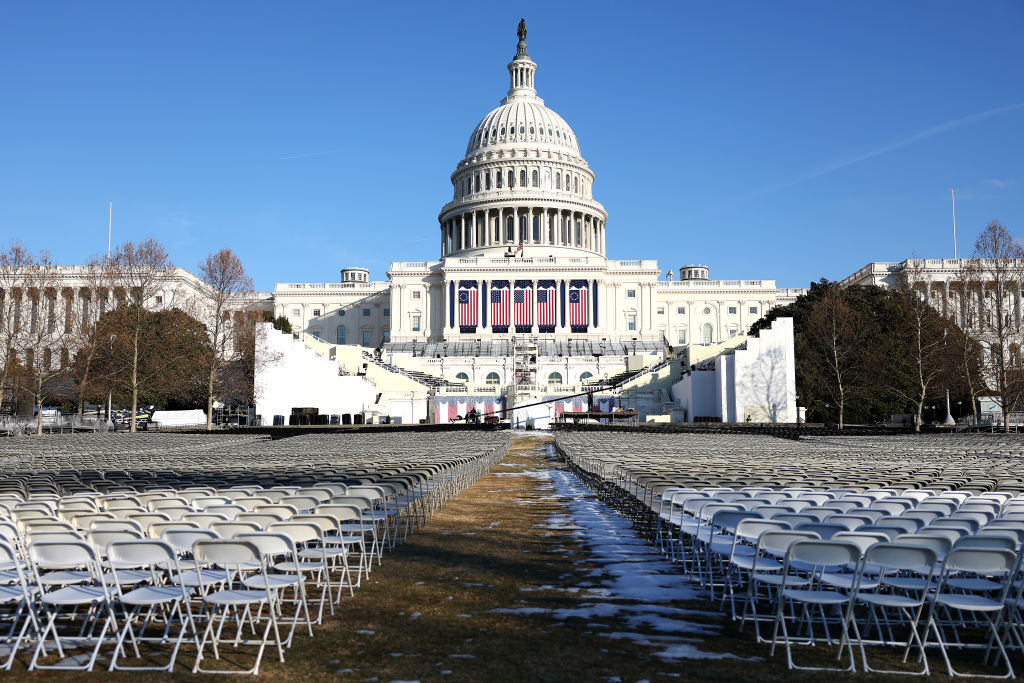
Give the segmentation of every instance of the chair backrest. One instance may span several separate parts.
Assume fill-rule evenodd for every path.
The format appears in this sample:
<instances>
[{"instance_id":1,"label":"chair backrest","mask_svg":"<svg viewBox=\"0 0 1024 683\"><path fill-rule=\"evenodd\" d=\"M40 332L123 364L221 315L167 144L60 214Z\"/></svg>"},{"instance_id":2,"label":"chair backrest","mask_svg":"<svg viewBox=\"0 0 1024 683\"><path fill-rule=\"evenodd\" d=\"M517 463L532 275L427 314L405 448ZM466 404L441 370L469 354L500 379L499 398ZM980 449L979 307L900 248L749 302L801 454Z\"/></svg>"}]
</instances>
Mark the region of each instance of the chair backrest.
<instances>
[{"instance_id":1,"label":"chair backrest","mask_svg":"<svg viewBox=\"0 0 1024 683\"><path fill-rule=\"evenodd\" d=\"M141 539L139 540L122 540L112 541L107 547L107 555L116 575L118 566L125 567L129 566L138 567L148 566L156 570L164 568L171 569L176 573L180 573L176 552L167 542L157 539Z\"/></svg>"},{"instance_id":2,"label":"chair backrest","mask_svg":"<svg viewBox=\"0 0 1024 683\"><path fill-rule=\"evenodd\" d=\"M220 515L229 520L234 519L239 514L247 512L247 509L243 506L235 504L216 504L205 507L204 512L208 514L213 514Z\"/></svg>"},{"instance_id":3,"label":"chair backrest","mask_svg":"<svg viewBox=\"0 0 1024 683\"><path fill-rule=\"evenodd\" d=\"M89 527L89 531L134 531L142 533L144 528L135 520L94 520Z\"/></svg>"},{"instance_id":4,"label":"chair backrest","mask_svg":"<svg viewBox=\"0 0 1024 683\"><path fill-rule=\"evenodd\" d=\"M935 535L909 534L903 534L892 540L893 544L908 545L930 548L940 558L944 557L952 547L952 541L946 537Z\"/></svg>"},{"instance_id":5,"label":"chair backrest","mask_svg":"<svg viewBox=\"0 0 1024 683\"><path fill-rule=\"evenodd\" d=\"M230 522L215 522L210 525L210 530L214 531L222 538L231 538L238 534L256 532L260 531L260 527L254 523L229 521Z\"/></svg>"},{"instance_id":6,"label":"chair backrest","mask_svg":"<svg viewBox=\"0 0 1024 683\"><path fill-rule=\"evenodd\" d=\"M795 527L801 524L818 522L818 518L810 515L796 514L780 514L772 516L772 519L786 522Z\"/></svg>"},{"instance_id":7,"label":"chair backrest","mask_svg":"<svg viewBox=\"0 0 1024 683\"><path fill-rule=\"evenodd\" d=\"M852 543L858 546L863 554L868 549L880 543L889 541L889 537L882 534L868 533L864 533L857 531L848 531L834 534L830 540Z\"/></svg>"},{"instance_id":8,"label":"chair backrest","mask_svg":"<svg viewBox=\"0 0 1024 683\"><path fill-rule=\"evenodd\" d=\"M901 543L879 543L867 549L864 558L865 565L871 564L878 565L886 569L905 571L912 571L920 573L925 568L929 574L935 569L939 556L934 549L924 546Z\"/></svg>"},{"instance_id":9,"label":"chair backrest","mask_svg":"<svg viewBox=\"0 0 1024 683\"><path fill-rule=\"evenodd\" d=\"M28 545L28 551L30 559L35 566L42 569L62 569L82 567L86 567L97 581L102 582L102 577L99 568L99 561L94 549L91 545L81 540L69 541L45 541L33 542Z\"/></svg>"},{"instance_id":10,"label":"chair backrest","mask_svg":"<svg viewBox=\"0 0 1024 683\"><path fill-rule=\"evenodd\" d=\"M1004 536L992 535L983 535L981 536L963 536L956 541L953 546L954 550L969 548L982 549L1004 549L1015 553L1017 548L1017 543L1015 539Z\"/></svg>"},{"instance_id":11,"label":"chair backrest","mask_svg":"<svg viewBox=\"0 0 1024 683\"><path fill-rule=\"evenodd\" d=\"M278 514L287 519L298 513L298 511L293 505L279 504L275 504L258 506L252 511L258 514Z\"/></svg>"},{"instance_id":12,"label":"chair backrest","mask_svg":"<svg viewBox=\"0 0 1024 683\"><path fill-rule=\"evenodd\" d=\"M784 531L767 531L761 534L758 540L757 547L759 551L778 557L783 557L793 543L797 541L819 539L818 534L811 531L789 530Z\"/></svg>"},{"instance_id":13,"label":"chair backrest","mask_svg":"<svg viewBox=\"0 0 1024 683\"><path fill-rule=\"evenodd\" d=\"M355 506L360 510L372 509L373 503L371 500L363 496L344 495L346 496L333 496L329 502L330 505L344 505Z\"/></svg>"},{"instance_id":14,"label":"chair backrest","mask_svg":"<svg viewBox=\"0 0 1024 683\"><path fill-rule=\"evenodd\" d=\"M757 513L751 511L726 509L718 511L712 518L710 522L712 526L726 531L730 533L734 532L737 525L744 520L753 519L765 519Z\"/></svg>"},{"instance_id":15,"label":"chair backrest","mask_svg":"<svg viewBox=\"0 0 1024 683\"><path fill-rule=\"evenodd\" d=\"M1016 566L1016 555L1011 551L999 549L955 548L947 554L943 564L943 571L946 575L961 572L967 572L991 576L1009 576L1014 570Z\"/></svg>"},{"instance_id":16,"label":"chair backrest","mask_svg":"<svg viewBox=\"0 0 1024 683\"><path fill-rule=\"evenodd\" d=\"M317 506L314 513L318 515L326 515L335 518L340 522L356 520L362 520L360 508L352 505L331 503L329 504Z\"/></svg>"},{"instance_id":17,"label":"chair backrest","mask_svg":"<svg viewBox=\"0 0 1024 683\"><path fill-rule=\"evenodd\" d=\"M290 496L284 496L279 503L294 506L298 512L306 512L315 508L321 502L316 496L304 495L294 495Z\"/></svg>"},{"instance_id":18,"label":"chair backrest","mask_svg":"<svg viewBox=\"0 0 1024 683\"><path fill-rule=\"evenodd\" d=\"M185 515L182 521L194 522L201 528L210 528L210 525L216 522L220 522L231 521L227 515L217 513L205 512L203 513L194 513Z\"/></svg>"},{"instance_id":19,"label":"chair backrest","mask_svg":"<svg viewBox=\"0 0 1024 683\"><path fill-rule=\"evenodd\" d=\"M256 546L263 557L275 557L285 555L290 556L294 555L295 545L293 540L284 534L268 531L239 533L233 540L248 542Z\"/></svg>"},{"instance_id":20,"label":"chair backrest","mask_svg":"<svg viewBox=\"0 0 1024 683\"><path fill-rule=\"evenodd\" d=\"M261 529L266 529L267 526L276 522L284 521L284 516L279 514L249 513L242 513L237 516L234 521L239 522L245 522L255 524Z\"/></svg>"},{"instance_id":21,"label":"chair backrest","mask_svg":"<svg viewBox=\"0 0 1024 683\"><path fill-rule=\"evenodd\" d=\"M166 541L176 552L191 552L195 542L202 540L216 539L219 536L214 531L206 529L192 529L170 528L164 530L161 535L162 540Z\"/></svg>"},{"instance_id":22,"label":"chair backrest","mask_svg":"<svg viewBox=\"0 0 1024 683\"><path fill-rule=\"evenodd\" d=\"M296 544L304 544L314 541L320 541L323 537L323 533L319 525L311 523L296 521L302 517L285 522L279 522L269 525L266 530L269 533L282 534L288 537Z\"/></svg>"},{"instance_id":23,"label":"chair backrest","mask_svg":"<svg viewBox=\"0 0 1024 683\"><path fill-rule=\"evenodd\" d=\"M925 535L940 536L947 539L951 545L962 536L966 535L965 531L961 529L943 528L929 526L925 526L916 533L919 535Z\"/></svg>"},{"instance_id":24,"label":"chair backrest","mask_svg":"<svg viewBox=\"0 0 1024 683\"><path fill-rule=\"evenodd\" d=\"M192 552L197 564L215 564L229 567L250 566L254 565L264 568L263 555L259 547L250 541L231 539L217 539L197 539L192 547ZM199 578L202 583L202 575L200 571Z\"/></svg>"},{"instance_id":25,"label":"chair backrest","mask_svg":"<svg viewBox=\"0 0 1024 683\"><path fill-rule=\"evenodd\" d=\"M801 540L793 543L786 554L785 569L789 569L794 563L799 563L819 567L842 567L859 564L862 556L861 550L857 544L845 541L821 540Z\"/></svg>"},{"instance_id":26,"label":"chair backrest","mask_svg":"<svg viewBox=\"0 0 1024 683\"><path fill-rule=\"evenodd\" d=\"M846 526L838 524L833 524L817 522L818 523L806 523L797 525L793 528L797 531L807 531L815 533L821 539L829 539L837 533L850 530Z\"/></svg>"}]
</instances>

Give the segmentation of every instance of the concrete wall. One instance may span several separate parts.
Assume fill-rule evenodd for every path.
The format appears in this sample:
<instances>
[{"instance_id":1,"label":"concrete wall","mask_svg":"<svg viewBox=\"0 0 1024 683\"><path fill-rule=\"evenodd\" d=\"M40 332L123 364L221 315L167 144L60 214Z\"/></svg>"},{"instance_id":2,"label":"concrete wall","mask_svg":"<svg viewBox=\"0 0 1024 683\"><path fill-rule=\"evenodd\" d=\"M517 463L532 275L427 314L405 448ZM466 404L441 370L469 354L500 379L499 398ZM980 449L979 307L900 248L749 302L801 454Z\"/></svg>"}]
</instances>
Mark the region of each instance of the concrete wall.
<instances>
[{"instance_id":1,"label":"concrete wall","mask_svg":"<svg viewBox=\"0 0 1024 683\"><path fill-rule=\"evenodd\" d=\"M757 337L746 337L746 347L726 350L715 358L704 360L704 369L691 372L673 385L672 392L677 406L686 412L686 419L691 422L696 417L718 417L724 422L744 422L749 415L752 422L796 422L795 371L792 318L779 318Z\"/></svg>"},{"instance_id":2,"label":"concrete wall","mask_svg":"<svg viewBox=\"0 0 1024 683\"><path fill-rule=\"evenodd\" d=\"M272 424L274 415L283 415L287 421L294 407L316 407L321 414L361 414L374 405L376 391L374 386L363 377L351 376L339 376L337 363L318 355L302 342L276 330L268 323L260 323L265 326L264 334L257 335L256 413L261 416L264 424Z\"/></svg>"}]
</instances>

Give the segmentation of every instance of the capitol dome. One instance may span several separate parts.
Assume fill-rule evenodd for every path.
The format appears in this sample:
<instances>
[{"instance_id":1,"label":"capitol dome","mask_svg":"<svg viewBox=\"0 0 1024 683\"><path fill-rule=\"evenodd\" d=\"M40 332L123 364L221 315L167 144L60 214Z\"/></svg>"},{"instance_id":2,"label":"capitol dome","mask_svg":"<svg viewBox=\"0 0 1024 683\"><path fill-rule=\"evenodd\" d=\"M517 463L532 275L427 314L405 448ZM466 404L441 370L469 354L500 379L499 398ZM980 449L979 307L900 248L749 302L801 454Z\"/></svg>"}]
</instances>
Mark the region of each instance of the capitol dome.
<instances>
[{"instance_id":1,"label":"capitol dome","mask_svg":"<svg viewBox=\"0 0 1024 683\"><path fill-rule=\"evenodd\" d=\"M442 233L442 257L457 254L464 256L498 255L523 245L516 253L550 256L605 255L604 231L607 214L591 194L595 176L582 156L577 137L563 118L547 107L537 93L534 79L537 66L527 53L525 22L521 21L517 32L519 39L515 57L508 65L510 88L498 107L486 114L472 131L464 156L451 176L453 199L443 207L438 217ZM535 245L544 247L539 255L532 249Z\"/></svg>"},{"instance_id":2,"label":"capitol dome","mask_svg":"<svg viewBox=\"0 0 1024 683\"><path fill-rule=\"evenodd\" d=\"M573 154L580 155L580 150L575 136L568 124L556 113L543 105L543 101L538 96L531 100L520 97L511 101L507 101L484 116L470 137L466 152L468 156L497 145L523 143L539 143L561 147Z\"/></svg>"}]
</instances>

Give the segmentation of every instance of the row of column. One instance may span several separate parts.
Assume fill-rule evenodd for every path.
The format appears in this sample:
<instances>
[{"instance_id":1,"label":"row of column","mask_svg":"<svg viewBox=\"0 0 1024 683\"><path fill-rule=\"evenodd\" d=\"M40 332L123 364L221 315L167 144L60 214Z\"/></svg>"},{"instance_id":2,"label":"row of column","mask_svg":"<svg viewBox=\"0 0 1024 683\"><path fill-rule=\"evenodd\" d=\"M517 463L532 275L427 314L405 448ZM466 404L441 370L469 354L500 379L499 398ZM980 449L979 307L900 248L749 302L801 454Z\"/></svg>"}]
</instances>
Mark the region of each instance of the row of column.
<instances>
[{"instance_id":1,"label":"row of column","mask_svg":"<svg viewBox=\"0 0 1024 683\"><path fill-rule=\"evenodd\" d=\"M459 214L448 218L441 225L442 237L441 252L443 256L467 249L520 244L575 247L605 254L605 220L585 212L559 209L524 207L514 207L483 210Z\"/></svg>"},{"instance_id":2,"label":"row of column","mask_svg":"<svg viewBox=\"0 0 1024 683\"><path fill-rule=\"evenodd\" d=\"M27 325L28 330L35 331L38 324L45 324L49 333L57 332L58 325L63 325L63 332L70 332L76 320L80 329L84 329L107 310L112 298L109 290L96 291L85 289L62 288L58 290L54 288L43 291L14 289L10 290L0 289L0 310L13 315L17 326ZM118 300L124 300L122 293ZM12 306L10 297L14 297Z\"/></svg>"},{"instance_id":3,"label":"row of column","mask_svg":"<svg viewBox=\"0 0 1024 683\"><path fill-rule=\"evenodd\" d=\"M979 319L983 319L990 314L989 308L995 309L996 304L994 299L989 299L986 295L987 288L981 283L975 288L960 288L958 292L953 292L949 281L941 281L941 311L944 316L950 316L956 314L959 324L965 329L979 325L979 320L968 319L968 315L972 309L977 312ZM1006 294L1010 300L1006 304L1012 311L1014 325L1022 325L1022 294L1020 285L1007 287ZM934 290L930 282L926 284L928 289L929 303L934 304ZM975 298L968 306L968 297ZM956 306L954 311L954 301Z\"/></svg>"}]
</instances>

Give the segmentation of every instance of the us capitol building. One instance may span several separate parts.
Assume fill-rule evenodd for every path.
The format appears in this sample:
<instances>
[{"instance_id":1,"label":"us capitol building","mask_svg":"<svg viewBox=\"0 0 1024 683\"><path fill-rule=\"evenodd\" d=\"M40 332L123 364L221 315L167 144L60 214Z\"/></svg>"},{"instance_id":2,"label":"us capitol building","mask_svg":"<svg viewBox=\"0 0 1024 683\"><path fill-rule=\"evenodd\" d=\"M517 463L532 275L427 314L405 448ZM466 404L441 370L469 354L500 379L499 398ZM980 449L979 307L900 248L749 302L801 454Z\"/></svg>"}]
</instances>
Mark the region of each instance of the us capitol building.
<instances>
[{"instance_id":1,"label":"us capitol building","mask_svg":"<svg viewBox=\"0 0 1024 683\"><path fill-rule=\"evenodd\" d=\"M661 361L672 347L713 344L741 336L770 308L793 301L804 289L778 289L773 280L710 280L708 265L687 265L663 277L657 260L614 260L606 255L607 213L594 194L596 176L583 156L573 128L537 95L536 64L527 51L525 22L520 22L515 56L507 66L510 84L506 97L472 129L464 156L451 175L453 196L438 213L440 260L391 263L385 282L371 281L365 268L342 269L340 283L277 283L271 296L274 315L286 317L294 328L328 346L356 345L380 350L374 356L388 364L472 387L525 383L512 377L515 344L534 344L537 365L528 369L531 385L574 385L623 372L632 355Z\"/></svg>"}]
</instances>

